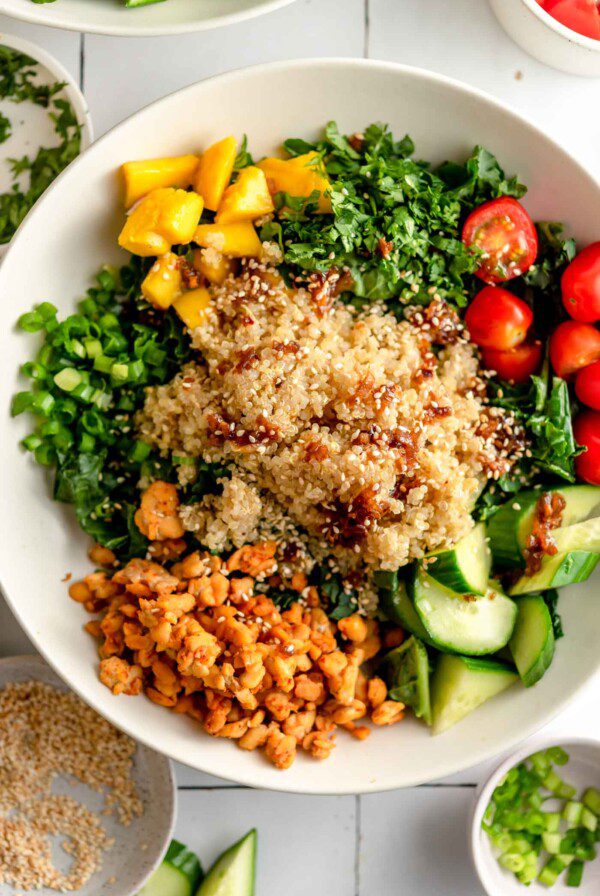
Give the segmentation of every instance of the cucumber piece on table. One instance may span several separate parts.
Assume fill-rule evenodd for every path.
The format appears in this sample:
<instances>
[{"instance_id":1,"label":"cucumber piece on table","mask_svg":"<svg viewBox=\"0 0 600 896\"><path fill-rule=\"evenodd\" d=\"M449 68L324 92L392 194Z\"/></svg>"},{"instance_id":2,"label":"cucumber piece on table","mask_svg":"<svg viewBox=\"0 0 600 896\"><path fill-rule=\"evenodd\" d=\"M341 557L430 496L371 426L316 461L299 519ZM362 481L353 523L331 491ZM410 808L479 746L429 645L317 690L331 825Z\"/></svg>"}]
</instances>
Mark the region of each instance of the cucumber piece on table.
<instances>
[{"instance_id":1,"label":"cucumber piece on table","mask_svg":"<svg viewBox=\"0 0 600 896\"><path fill-rule=\"evenodd\" d=\"M429 637L419 617L407 592L406 586L403 581L398 581L397 574L380 570L375 572L374 577L375 584L377 584L379 596L379 608L388 620L396 623L425 643L429 643ZM396 576L394 588L388 587L382 587L381 582L390 583L389 576Z\"/></svg>"},{"instance_id":2,"label":"cucumber piece on table","mask_svg":"<svg viewBox=\"0 0 600 896\"><path fill-rule=\"evenodd\" d=\"M508 591L511 596L546 590L550 588L557 588L584 581L590 576L600 559L600 555L584 551L573 551L565 553L560 552L552 556L544 557L539 571L530 576L522 575Z\"/></svg>"},{"instance_id":3,"label":"cucumber piece on table","mask_svg":"<svg viewBox=\"0 0 600 896\"><path fill-rule=\"evenodd\" d=\"M423 719L430 726L431 716L429 681L429 663L426 649L420 641L412 635L407 641L387 654L382 660L382 671L388 685L390 699L399 701L412 708L416 716Z\"/></svg>"},{"instance_id":4,"label":"cucumber piece on table","mask_svg":"<svg viewBox=\"0 0 600 896\"><path fill-rule=\"evenodd\" d=\"M531 532L537 502L544 492L543 490L528 490L519 493L503 505L488 521L487 530L495 564L500 567L508 568L524 565L523 554L527 539ZM576 485L548 489L547 491L560 493L566 502L562 515L561 526L566 527L583 521L600 514L600 487L588 485Z\"/></svg>"},{"instance_id":5,"label":"cucumber piece on table","mask_svg":"<svg viewBox=\"0 0 600 896\"><path fill-rule=\"evenodd\" d=\"M172 840L168 850L160 866L143 887L138 896L193 896L203 876L203 871L197 856L185 846L176 840Z\"/></svg>"},{"instance_id":6,"label":"cucumber piece on table","mask_svg":"<svg viewBox=\"0 0 600 896\"><path fill-rule=\"evenodd\" d=\"M541 679L551 664L554 655L555 641L550 613L542 596L533 594L521 597L517 603L518 611L515 629L509 645L513 658L523 684L527 687L531 687Z\"/></svg>"},{"instance_id":7,"label":"cucumber piece on table","mask_svg":"<svg viewBox=\"0 0 600 896\"><path fill-rule=\"evenodd\" d=\"M432 711L432 734L441 734L486 701L518 681L518 675L509 667L495 661L458 656L441 655L432 678L431 689Z\"/></svg>"},{"instance_id":8,"label":"cucumber piece on table","mask_svg":"<svg viewBox=\"0 0 600 896\"><path fill-rule=\"evenodd\" d=\"M222 854L208 872L197 892L196 896L254 896L255 890L255 879L257 832L253 828L249 833Z\"/></svg>"},{"instance_id":9,"label":"cucumber piece on table","mask_svg":"<svg viewBox=\"0 0 600 896\"><path fill-rule=\"evenodd\" d=\"M481 595L485 594L490 574L492 556L487 541L485 523L477 523L470 532L457 542L453 548L428 555L426 567L428 574L446 587L458 593L476 594Z\"/></svg>"},{"instance_id":10,"label":"cucumber piece on table","mask_svg":"<svg viewBox=\"0 0 600 896\"><path fill-rule=\"evenodd\" d=\"M469 599L446 588L419 568L413 578L411 589L414 606L432 644L442 651L475 656L495 653L507 644L513 632L518 608L496 585L490 585L485 595Z\"/></svg>"}]
</instances>

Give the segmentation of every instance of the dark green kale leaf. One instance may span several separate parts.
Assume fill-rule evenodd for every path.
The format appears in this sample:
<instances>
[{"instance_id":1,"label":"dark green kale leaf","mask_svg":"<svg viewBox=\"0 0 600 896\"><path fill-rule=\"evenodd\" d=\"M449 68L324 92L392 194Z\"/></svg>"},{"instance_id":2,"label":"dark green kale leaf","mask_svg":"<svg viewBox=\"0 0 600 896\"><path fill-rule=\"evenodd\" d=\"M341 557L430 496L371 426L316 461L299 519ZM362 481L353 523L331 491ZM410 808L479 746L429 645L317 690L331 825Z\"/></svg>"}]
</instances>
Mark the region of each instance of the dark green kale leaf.
<instances>
[{"instance_id":1,"label":"dark green kale leaf","mask_svg":"<svg viewBox=\"0 0 600 896\"><path fill-rule=\"evenodd\" d=\"M330 571L325 565L317 568L316 572L313 576L325 605L326 612L330 619L337 621L351 615L356 612L358 603L356 593L342 579L341 574Z\"/></svg>"}]
</instances>

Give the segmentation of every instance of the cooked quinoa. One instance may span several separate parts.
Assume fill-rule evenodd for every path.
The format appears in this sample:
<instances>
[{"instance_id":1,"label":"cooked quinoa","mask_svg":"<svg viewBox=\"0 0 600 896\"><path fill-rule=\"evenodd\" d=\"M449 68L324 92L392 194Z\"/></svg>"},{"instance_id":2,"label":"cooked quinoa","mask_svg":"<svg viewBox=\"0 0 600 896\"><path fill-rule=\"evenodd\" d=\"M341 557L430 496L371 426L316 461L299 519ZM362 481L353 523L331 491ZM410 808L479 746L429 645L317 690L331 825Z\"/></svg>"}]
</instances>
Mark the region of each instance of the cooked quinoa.
<instances>
[{"instance_id":1,"label":"cooked quinoa","mask_svg":"<svg viewBox=\"0 0 600 896\"><path fill-rule=\"evenodd\" d=\"M263 512L277 504L296 526L327 545L328 551L347 564L358 558L368 567L395 569L430 551L455 543L473 524L469 513L486 479L507 473L522 447L520 439L513 440L514 422L504 411L485 405L485 383L478 375L478 356L453 312L435 298L427 311L414 310L403 322L376 306L361 312L336 300L324 284L289 290L275 271L251 261L238 279L230 279L216 291L203 324L192 332L198 358L166 385L150 389L138 424L142 437L162 450L231 466L235 476L220 496L183 510L183 525L214 551L241 544L256 537Z\"/></svg>"},{"instance_id":2,"label":"cooked quinoa","mask_svg":"<svg viewBox=\"0 0 600 896\"><path fill-rule=\"evenodd\" d=\"M63 892L80 889L101 866L103 852L113 845L98 815L71 797L51 791L55 778L60 775L71 776L104 795L105 812L115 811L120 822L126 825L142 813L142 804L131 775L135 743L104 720L74 695L37 681L8 684L0 692L0 883L7 883L21 890L48 888ZM51 836L63 835L62 847L72 860L70 869L63 874L53 864Z\"/></svg>"}]
</instances>

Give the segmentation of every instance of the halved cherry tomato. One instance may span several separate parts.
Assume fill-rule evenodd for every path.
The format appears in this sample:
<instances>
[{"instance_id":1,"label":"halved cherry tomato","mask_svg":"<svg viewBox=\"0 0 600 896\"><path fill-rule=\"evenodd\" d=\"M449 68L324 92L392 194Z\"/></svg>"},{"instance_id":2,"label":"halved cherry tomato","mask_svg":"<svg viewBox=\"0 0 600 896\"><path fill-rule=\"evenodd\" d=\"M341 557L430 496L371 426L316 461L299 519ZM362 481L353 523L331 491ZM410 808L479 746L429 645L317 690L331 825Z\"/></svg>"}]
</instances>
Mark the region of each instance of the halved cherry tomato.
<instances>
[{"instance_id":1,"label":"halved cherry tomato","mask_svg":"<svg viewBox=\"0 0 600 896\"><path fill-rule=\"evenodd\" d=\"M566 268L561 279L562 298L564 306L571 317L579 321L592 323L600 320L600 241L591 244L581 251Z\"/></svg>"},{"instance_id":2,"label":"halved cherry tomato","mask_svg":"<svg viewBox=\"0 0 600 896\"><path fill-rule=\"evenodd\" d=\"M549 347L550 360L553 368L558 376L567 379L581 369L600 359L600 332L590 324L573 321L565 321L559 325L550 338Z\"/></svg>"},{"instance_id":3,"label":"halved cherry tomato","mask_svg":"<svg viewBox=\"0 0 600 896\"><path fill-rule=\"evenodd\" d=\"M498 350L486 348L482 349L482 357L484 368L495 371L502 380L518 384L526 382L532 374L536 373L540 367L543 353L541 342L537 341L523 343L515 348L507 350Z\"/></svg>"},{"instance_id":4,"label":"halved cherry tomato","mask_svg":"<svg viewBox=\"0 0 600 896\"><path fill-rule=\"evenodd\" d=\"M597 0L537 0L540 4L551 16L571 30L588 37L600 40L600 8L597 4Z\"/></svg>"},{"instance_id":5,"label":"halved cherry tomato","mask_svg":"<svg viewBox=\"0 0 600 896\"><path fill-rule=\"evenodd\" d=\"M582 369L578 374L575 383L575 391L578 398L585 405L596 410L600 410L600 361L597 361Z\"/></svg>"},{"instance_id":6,"label":"halved cherry tomato","mask_svg":"<svg viewBox=\"0 0 600 896\"><path fill-rule=\"evenodd\" d=\"M511 349L523 342L533 321L532 311L527 304L508 290L495 286L485 286L475 297L466 311L465 320L472 341L478 346L500 350Z\"/></svg>"},{"instance_id":7,"label":"halved cherry tomato","mask_svg":"<svg viewBox=\"0 0 600 896\"><path fill-rule=\"evenodd\" d=\"M575 418L573 425L573 431L576 443L588 449L575 459L575 466L578 477L593 485L600 485L600 413L596 411L584 411Z\"/></svg>"},{"instance_id":8,"label":"halved cherry tomato","mask_svg":"<svg viewBox=\"0 0 600 896\"><path fill-rule=\"evenodd\" d=\"M501 197L482 204L467 217L462 230L462 241L468 246L474 247L481 251L481 263L475 274L486 282L492 284L506 281L522 274L529 269L535 260L538 249L538 238L534 223L524 207L516 200L510 197Z\"/></svg>"}]
</instances>

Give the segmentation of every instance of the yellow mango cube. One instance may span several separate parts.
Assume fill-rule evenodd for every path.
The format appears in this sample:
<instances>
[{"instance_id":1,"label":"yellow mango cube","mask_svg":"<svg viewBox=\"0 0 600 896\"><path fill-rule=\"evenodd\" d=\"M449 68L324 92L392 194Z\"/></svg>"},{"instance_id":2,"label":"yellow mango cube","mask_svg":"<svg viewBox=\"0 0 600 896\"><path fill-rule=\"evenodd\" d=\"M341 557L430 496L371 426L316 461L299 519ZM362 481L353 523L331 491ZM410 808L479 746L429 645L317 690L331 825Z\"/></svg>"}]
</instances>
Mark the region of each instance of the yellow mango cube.
<instances>
[{"instance_id":1,"label":"yellow mango cube","mask_svg":"<svg viewBox=\"0 0 600 896\"><path fill-rule=\"evenodd\" d=\"M210 305L211 301L209 291L205 288L200 288L186 292L174 301L173 307L182 320L189 329L193 329L199 326L202 322Z\"/></svg>"},{"instance_id":2,"label":"yellow mango cube","mask_svg":"<svg viewBox=\"0 0 600 896\"><path fill-rule=\"evenodd\" d=\"M193 266L197 270L212 284L218 286L222 285L235 268L235 262L231 259L211 249L207 252L203 249L196 249L193 254Z\"/></svg>"},{"instance_id":3,"label":"yellow mango cube","mask_svg":"<svg viewBox=\"0 0 600 896\"><path fill-rule=\"evenodd\" d=\"M217 224L201 225L197 227L194 236L194 241L202 247L214 249L218 252L235 258L246 257L260 258L262 254L262 245L257 232L251 223L236 223L234 224Z\"/></svg>"},{"instance_id":4,"label":"yellow mango cube","mask_svg":"<svg viewBox=\"0 0 600 896\"><path fill-rule=\"evenodd\" d=\"M224 192L230 181L237 153L237 141L233 136L229 136L208 147L202 155L193 181L194 189L204 199L204 207L212 211L217 211Z\"/></svg>"},{"instance_id":5,"label":"yellow mango cube","mask_svg":"<svg viewBox=\"0 0 600 896\"><path fill-rule=\"evenodd\" d=\"M216 223L236 223L255 220L274 211L274 208L264 172L255 166L250 166L240 171L237 180L225 190L215 218Z\"/></svg>"},{"instance_id":6,"label":"yellow mango cube","mask_svg":"<svg viewBox=\"0 0 600 896\"><path fill-rule=\"evenodd\" d=\"M316 189L320 194L318 201L318 213L330 213L332 209L329 197L327 193L330 189L331 185L323 170L322 164L318 159L318 154L314 151L286 160L275 158L267 158L258 163L258 167L265 173L269 189L272 196L280 192L285 192L294 197L309 197Z\"/></svg>"},{"instance_id":7,"label":"yellow mango cube","mask_svg":"<svg viewBox=\"0 0 600 896\"><path fill-rule=\"evenodd\" d=\"M182 294L183 288L182 275L179 267L178 258L174 253L169 252L158 258L148 273L141 285L141 292L145 299L156 308L166 310Z\"/></svg>"},{"instance_id":8,"label":"yellow mango cube","mask_svg":"<svg viewBox=\"0 0 600 896\"><path fill-rule=\"evenodd\" d=\"M174 157L168 157L126 162L121 167L125 188L124 204L126 208L130 208L133 204L153 190L168 187L185 188L191 185L199 160L194 154Z\"/></svg>"},{"instance_id":9,"label":"yellow mango cube","mask_svg":"<svg viewBox=\"0 0 600 896\"><path fill-rule=\"evenodd\" d=\"M190 242L192 238L201 215L203 206L201 197L195 193L173 188L160 188L149 193L129 215L119 237L119 245L130 252L141 256L164 255L170 250L172 245Z\"/></svg>"}]
</instances>

